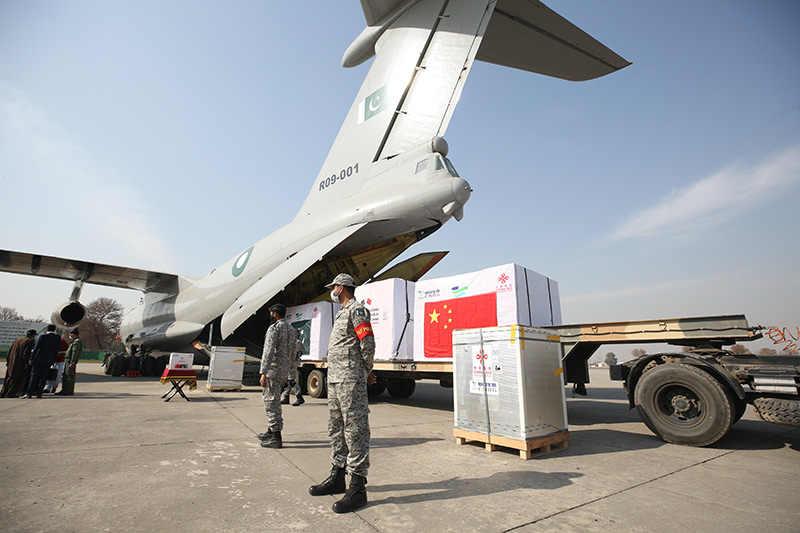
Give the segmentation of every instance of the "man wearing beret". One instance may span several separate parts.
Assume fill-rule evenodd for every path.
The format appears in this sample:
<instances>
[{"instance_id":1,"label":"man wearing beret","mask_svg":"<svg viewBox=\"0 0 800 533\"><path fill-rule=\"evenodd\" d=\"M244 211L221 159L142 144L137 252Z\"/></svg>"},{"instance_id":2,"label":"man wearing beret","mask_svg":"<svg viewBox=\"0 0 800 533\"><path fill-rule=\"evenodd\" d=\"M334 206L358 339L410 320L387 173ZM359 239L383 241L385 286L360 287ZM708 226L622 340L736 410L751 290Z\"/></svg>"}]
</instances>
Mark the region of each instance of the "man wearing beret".
<instances>
[{"instance_id":1,"label":"man wearing beret","mask_svg":"<svg viewBox=\"0 0 800 533\"><path fill-rule=\"evenodd\" d=\"M266 432L258 434L262 447L269 448L282 448L282 436L283 422L281 406L281 392L287 380L290 367L293 362L297 339L296 331L285 318L287 308L282 304L275 304L269 308L270 315L275 321L267 330L265 337L260 372L260 383L263 388L262 397L264 403L268 427Z\"/></svg>"},{"instance_id":2,"label":"man wearing beret","mask_svg":"<svg viewBox=\"0 0 800 533\"><path fill-rule=\"evenodd\" d=\"M328 371L327 375L328 391L329 421L328 431L332 449L331 458L333 467L328 478L318 485L310 486L309 491L312 496L345 493L344 497L333 504L333 510L338 513L350 512L367 504L366 488L369 459L369 448L370 434L367 389L368 379L375 379L371 374L375 349L375 344L368 310L354 298L355 281L349 274L339 274L326 287L331 288L331 298L342 305L335 318L327 355ZM345 492L345 473L350 474L350 484Z\"/></svg>"}]
</instances>

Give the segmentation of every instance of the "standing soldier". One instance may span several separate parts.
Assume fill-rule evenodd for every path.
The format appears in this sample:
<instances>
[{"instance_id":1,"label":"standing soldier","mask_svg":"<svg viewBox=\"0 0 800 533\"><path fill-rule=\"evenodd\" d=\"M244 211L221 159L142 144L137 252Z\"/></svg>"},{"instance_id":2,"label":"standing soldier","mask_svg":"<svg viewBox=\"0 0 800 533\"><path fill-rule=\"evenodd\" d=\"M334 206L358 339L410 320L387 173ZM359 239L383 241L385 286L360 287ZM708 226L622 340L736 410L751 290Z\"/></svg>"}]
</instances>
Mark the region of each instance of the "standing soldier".
<instances>
[{"instance_id":1,"label":"standing soldier","mask_svg":"<svg viewBox=\"0 0 800 533\"><path fill-rule=\"evenodd\" d=\"M74 395L74 389L76 378L76 367L83 350L83 343L79 336L79 329L73 328L69 333L71 338L73 339L66 352L64 364L63 379L61 391L55 394L65 396Z\"/></svg>"},{"instance_id":2,"label":"standing soldier","mask_svg":"<svg viewBox=\"0 0 800 533\"><path fill-rule=\"evenodd\" d=\"M282 397L281 404L290 404L290 394L294 394L296 398L295 402L290 405L297 406L301 405L305 402L302 396L301 381L301 372L298 370L301 365L301 359L303 351L303 345L299 335L296 342L296 351L289 370L288 381L284 389Z\"/></svg>"},{"instance_id":3,"label":"standing soldier","mask_svg":"<svg viewBox=\"0 0 800 533\"><path fill-rule=\"evenodd\" d=\"M271 448L282 448L282 440L281 433L283 426L283 422L281 406L281 393L283 386L286 382L290 366L293 362L296 348L296 331L285 318L286 308L283 304L275 304L269 308L270 315L276 322L269 327L265 336L260 372L260 383L263 388L262 398L264 403L268 427L266 432L258 434L262 447Z\"/></svg>"},{"instance_id":4,"label":"standing soldier","mask_svg":"<svg viewBox=\"0 0 800 533\"><path fill-rule=\"evenodd\" d=\"M368 379L375 380L371 373L375 348L375 344L368 310L354 299L355 281L349 274L339 274L325 287L332 288L331 299L342 304L342 308L336 315L329 344L327 362L329 421L328 431L332 449L331 456L333 467L328 478L318 485L310 486L309 491L312 496L345 493L345 472L350 474L350 484L343 498L333 504L333 512L344 513L363 507L367 502L366 488L369 459L369 448L370 432L368 416L369 412L367 390Z\"/></svg>"}]
</instances>

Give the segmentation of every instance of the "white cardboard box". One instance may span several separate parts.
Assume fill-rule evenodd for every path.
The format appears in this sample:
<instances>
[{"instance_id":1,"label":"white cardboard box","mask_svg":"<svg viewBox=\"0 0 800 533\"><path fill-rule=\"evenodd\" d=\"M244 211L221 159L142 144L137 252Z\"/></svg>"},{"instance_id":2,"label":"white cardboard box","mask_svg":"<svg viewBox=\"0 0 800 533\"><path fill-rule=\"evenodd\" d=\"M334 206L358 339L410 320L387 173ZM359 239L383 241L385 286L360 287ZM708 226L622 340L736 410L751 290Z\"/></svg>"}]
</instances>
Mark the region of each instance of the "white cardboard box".
<instances>
[{"instance_id":1,"label":"white cardboard box","mask_svg":"<svg viewBox=\"0 0 800 533\"><path fill-rule=\"evenodd\" d=\"M404 360L413 360L413 329L414 291L415 283L397 278L393 278L356 287L355 296L370 312L370 319L375 339L376 349L374 359L379 361Z\"/></svg>"},{"instance_id":2,"label":"white cardboard box","mask_svg":"<svg viewBox=\"0 0 800 533\"><path fill-rule=\"evenodd\" d=\"M489 268L480 271L441 278L417 281L415 289L414 334L414 360L452 360L452 333L454 329L501 326L515 324L530 326L556 325L562 323L557 281L513 263Z\"/></svg>"},{"instance_id":3,"label":"white cardboard box","mask_svg":"<svg viewBox=\"0 0 800 533\"><path fill-rule=\"evenodd\" d=\"M286 317L290 324L298 330L303 344L303 351L302 360L318 361L327 359L327 351L335 315L341 306L330 302L317 302L287 308Z\"/></svg>"},{"instance_id":4,"label":"white cardboard box","mask_svg":"<svg viewBox=\"0 0 800 533\"><path fill-rule=\"evenodd\" d=\"M194 353L171 353L167 369L192 369Z\"/></svg>"},{"instance_id":5,"label":"white cardboard box","mask_svg":"<svg viewBox=\"0 0 800 533\"><path fill-rule=\"evenodd\" d=\"M457 331L453 340L454 362L454 423L456 429L524 441L566 432L568 428L562 371L562 348L558 337L550 332L526 326L513 325L507 326Z\"/></svg>"},{"instance_id":6,"label":"white cardboard box","mask_svg":"<svg viewBox=\"0 0 800 533\"><path fill-rule=\"evenodd\" d=\"M215 346L212 351L207 381L207 387L209 390L218 389L241 389L245 357L245 348L239 347Z\"/></svg>"}]
</instances>

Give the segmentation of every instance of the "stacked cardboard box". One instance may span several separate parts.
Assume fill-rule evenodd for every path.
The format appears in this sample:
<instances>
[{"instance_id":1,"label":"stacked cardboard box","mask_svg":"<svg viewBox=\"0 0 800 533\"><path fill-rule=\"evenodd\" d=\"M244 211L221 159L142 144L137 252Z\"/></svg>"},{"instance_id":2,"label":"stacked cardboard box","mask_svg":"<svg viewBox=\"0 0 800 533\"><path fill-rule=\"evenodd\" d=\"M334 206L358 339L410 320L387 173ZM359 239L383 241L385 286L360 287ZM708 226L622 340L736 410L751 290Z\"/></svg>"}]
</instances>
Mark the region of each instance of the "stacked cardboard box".
<instances>
[{"instance_id":1,"label":"stacked cardboard box","mask_svg":"<svg viewBox=\"0 0 800 533\"><path fill-rule=\"evenodd\" d=\"M452 334L454 330L517 324L532 326L556 325L561 323L561 313L557 282L533 271L512 263L454 276L418 281L415 288L414 331L414 360L452 360Z\"/></svg>"},{"instance_id":2,"label":"stacked cardboard box","mask_svg":"<svg viewBox=\"0 0 800 533\"><path fill-rule=\"evenodd\" d=\"M340 310L340 305L329 302L317 302L287 308L286 317L290 324L298 330L303 346L303 360L319 361L327 359L327 350L336 311Z\"/></svg>"},{"instance_id":3,"label":"stacked cardboard box","mask_svg":"<svg viewBox=\"0 0 800 533\"><path fill-rule=\"evenodd\" d=\"M399 279L389 279L360 286L356 290L355 297L360 302L370 311L372 327L376 345L375 360L411 360L413 356L413 340L414 283Z\"/></svg>"}]
</instances>

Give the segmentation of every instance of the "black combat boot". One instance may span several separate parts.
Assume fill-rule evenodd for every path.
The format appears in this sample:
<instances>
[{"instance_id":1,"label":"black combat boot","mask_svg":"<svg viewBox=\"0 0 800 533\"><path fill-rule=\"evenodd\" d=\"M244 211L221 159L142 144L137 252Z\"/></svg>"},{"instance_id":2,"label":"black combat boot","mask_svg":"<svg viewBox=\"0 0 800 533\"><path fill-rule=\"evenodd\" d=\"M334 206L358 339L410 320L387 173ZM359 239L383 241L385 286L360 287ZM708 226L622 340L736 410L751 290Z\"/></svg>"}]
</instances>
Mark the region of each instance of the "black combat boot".
<instances>
[{"instance_id":1,"label":"black combat boot","mask_svg":"<svg viewBox=\"0 0 800 533\"><path fill-rule=\"evenodd\" d=\"M268 428L266 432L261 433L257 434L257 438L260 440L266 440L270 438L272 434L272 430Z\"/></svg>"},{"instance_id":2,"label":"black combat boot","mask_svg":"<svg viewBox=\"0 0 800 533\"><path fill-rule=\"evenodd\" d=\"M290 402L289 396L288 395L283 397L282 398L280 403L283 404L287 404L287 406Z\"/></svg>"},{"instance_id":3,"label":"black combat boot","mask_svg":"<svg viewBox=\"0 0 800 533\"><path fill-rule=\"evenodd\" d=\"M336 494L340 494L346 492L345 473L345 468L333 467L330 474L320 485L314 485L309 488L309 493L313 496Z\"/></svg>"},{"instance_id":4,"label":"black combat boot","mask_svg":"<svg viewBox=\"0 0 800 533\"><path fill-rule=\"evenodd\" d=\"M332 507L333 511L337 513L344 513L352 511L367 505L367 496L365 486L367 482L366 478L358 475L351 475L350 484L344 497L340 500L334 503Z\"/></svg>"},{"instance_id":5,"label":"black combat boot","mask_svg":"<svg viewBox=\"0 0 800 533\"><path fill-rule=\"evenodd\" d=\"M275 448L277 449L282 448L282 442L281 431L271 432L267 439L262 440L261 447L270 448Z\"/></svg>"},{"instance_id":6,"label":"black combat boot","mask_svg":"<svg viewBox=\"0 0 800 533\"><path fill-rule=\"evenodd\" d=\"M296 401L291 405L296 406L302 405L305 401L302 396L303 395L299 395L296 397Z\"/></svg>"}]
</instances>

